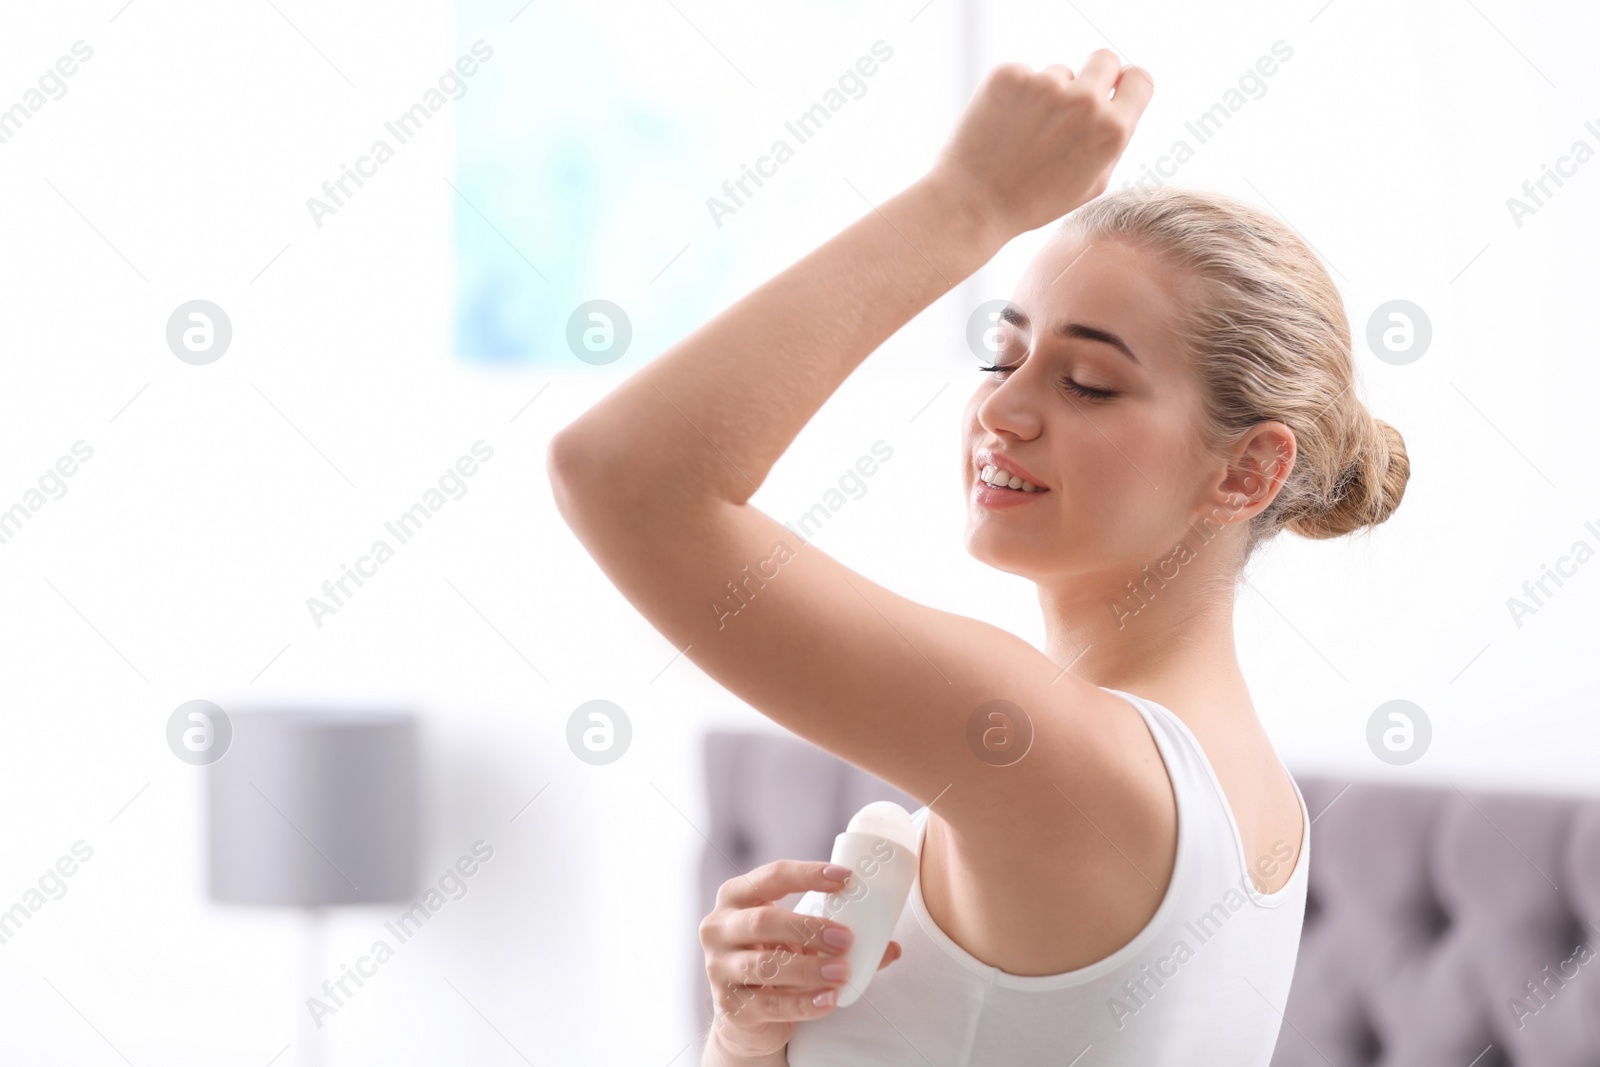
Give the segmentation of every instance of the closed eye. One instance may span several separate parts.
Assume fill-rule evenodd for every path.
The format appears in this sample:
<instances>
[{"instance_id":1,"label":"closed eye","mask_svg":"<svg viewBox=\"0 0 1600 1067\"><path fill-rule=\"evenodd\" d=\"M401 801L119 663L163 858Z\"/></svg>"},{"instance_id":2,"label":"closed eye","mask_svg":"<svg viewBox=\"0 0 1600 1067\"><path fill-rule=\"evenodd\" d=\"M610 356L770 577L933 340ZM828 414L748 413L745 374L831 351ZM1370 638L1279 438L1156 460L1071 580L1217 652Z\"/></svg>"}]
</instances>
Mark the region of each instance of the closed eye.
<instances>
[{"instance_id":1,"label":"closed eye","mask_svg":"<svg viewBox=\"0 0 1600 1067\"><path fill-rule=\"evenodd\" d=\"M1114 391L1098 389L1082 385L1069 377L1064 377L1059 381L1063 387L1085 399L1094 400L1101 400L1108 399L1116 395ZM989 373L1003 374L1015 369L1014 366L981 366L978 370Z\"/></svg>"}]
</instances>

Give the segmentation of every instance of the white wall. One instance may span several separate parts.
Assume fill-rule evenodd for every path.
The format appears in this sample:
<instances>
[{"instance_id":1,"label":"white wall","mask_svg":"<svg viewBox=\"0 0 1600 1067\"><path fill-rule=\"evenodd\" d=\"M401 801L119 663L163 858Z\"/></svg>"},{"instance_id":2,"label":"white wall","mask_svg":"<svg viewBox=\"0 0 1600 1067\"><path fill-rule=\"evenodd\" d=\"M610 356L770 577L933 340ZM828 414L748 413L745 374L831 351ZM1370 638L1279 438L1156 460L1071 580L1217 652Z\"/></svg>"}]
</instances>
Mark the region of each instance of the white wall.
<instances>
[{"instance_id":1,"label":"white wall","mask_svg":"<svg viewBox=\"0 0 1600 1067\"><path fill-rule=\"evenodd\" d=\"M453 202L449 127L430 128L319 230L303 202L461 50L447 4L110 2L7 13L0 41L0 108L82 38L95 54L0 152L4 389L0 391L0 506L9 506L81 438L95 454L0 552L6 743L0 747L0 908L11 905L80 838L95 854L0 952L7 1063L268 1063L290 1040L296 1014L294 917L214 907L204 900L200 773L169 754L162 731L175 706L198 696L235 707L287 698L406 702L425 715L429 763L427 877L482 837L497 850L472 887L325 1027L335 1063L422 1064L541 1062L691 1063L686 957L695 951L692 878L701 837L699 738L708 725L766 726L651 631L609 586L555 516L543 474L548 435L676 337L636 320L638 351L611 368L464 369L450 355ZM988 4L981 61L1076 62L1107 39L1154 73L1159 90L1118 176L1135 177L1279 38L1295 55L1174 180L1270 201L1335 264L1358 337L1372 308L1397 296L1422 304L1435 328L1431 352L1403 368L1358 350L1366 400L1405 433L1414 473L1402 510L1367 542L1284 542L1262 558L1240 605L1239 641L1257 704L1290 766L1340 775L1531 789L1593 790L1600 739L1592 670L1600 563L1586 566L1518 629L1505 602L1600 520L1591 399L1600 385L1590 328L1600 163L1589 163L1519 228L1505 201L1580 138L1600 148L1591 11L1542 4L1313 2L1119 7ZM734 4L590 4L598 42L616 50L637 92L690 73L722 88L704 101L725 147L695 159L709 192L879 36L895 42L896 61L729 226L715 230L698 200L589 270L595 293L626 291L688 245L671 269L690 279L738 267L709 305L728 303L860 215L860 197L889 197L929 163L959 103L952 0L868 12L840 2L805 12L830 27L828 48L784 58L785 35ZM955 422L975 378L959 337L968 306L960 293L938 303L878 352L810 424L755 501L784 520L804 510L880 437L895 455L816 539L823 549L904 594L1041 637L1031 587L963 556ZM495 449L468 489L319 629L304 603L479 438ZM1432 750L1415 766L1388 768L1365 748L1366 715L1395 696L1422 704L1436 726ZM234 322L233 348L207 368L180 364L163 343L167 315L194 296L218 301ZM596 696L630 711L635 745L615 766L588 768L565 749L566 715ZM336 918L327 958L348 961L390 915L381 907ZM532 62L542 3L495 29L498 62ZM1004 297L1039 237L1007 247L973 291ZM707 38L763 76L752 93L709 48Z\"/></svg>"}]
</instances>

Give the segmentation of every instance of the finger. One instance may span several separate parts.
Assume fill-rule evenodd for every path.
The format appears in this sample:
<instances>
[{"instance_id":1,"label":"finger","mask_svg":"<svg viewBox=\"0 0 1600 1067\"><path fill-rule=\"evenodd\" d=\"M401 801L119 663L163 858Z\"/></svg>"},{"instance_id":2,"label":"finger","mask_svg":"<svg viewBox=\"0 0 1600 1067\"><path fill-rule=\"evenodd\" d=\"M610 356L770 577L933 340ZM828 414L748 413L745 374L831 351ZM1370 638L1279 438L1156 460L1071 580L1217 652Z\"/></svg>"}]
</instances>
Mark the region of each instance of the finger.
<instances>
[{"instance_id":1,"label":"finger","mask_svg":"<svg viewBox=\"0 0 1600 1067\"><path fill-rule=\"evenodd\" d=\"M1050 74L1056 77L1064 83L1074 80L1075 75L1072 69L1066 65L1057 63L1044 67L1041 73Z\"/></svg>"},{"instance_id":2,"label":"finger","mask_svg":"<svg viewBox=\"0 0 1600 1067\"><path fill-rule=\"evenodd\" d=\"M846 951L853 938L851 931L842 924L816 916L801 914L772 905L738 910L728 918L723 931L726 945L738 948L762 946L787 946L795 950L838 956Z\"/></svg>"},{"instance_id":3,"label":"finger","mask_svg":"<svg viewBox=\"0 0 1600 1067\"><path fill-rule=\"evenodd\" d=\"M717 906L738 908L753 907L774 902L794 892L814 889L824 892L832 892L842 888L848 869L825 862L783 859L767 863L742 876L737 876L724 882L718 891ZM838 878L825 877L824 872L830 868Z\"/></svg>"},{"instance_id":4,"label":"finger","mask_svg":"<svg viewBox=\"0 0 1600 1067\"><path fill-rule=\"evenodd\" d=\"M1077 76L1077 81L1090 83L1108 96L1123 65L1115 52L1102 48L1092 52Z\"/></svg>"},{"instance_id":5,"label":"finger","mask_svg":"<svg viewBox=\"0 0 1600 1067\"><path fill-rule=\"evenodd\" d=\"M714 957L708 972L715 981L735 985L772 987L781 990L838 988L848 979L850 971L848 961L839 958L800 953L784 948L761 948L722 953Z\"/></svg>"},{"instance_id":6,"label":"finger","mask_svg":"<svg viewBox=\"0 0 1600 1067\"><path fill-rule=\"evenodd\" d=\"M832 990L810 990L798 992L779 992L758 987L725 987L716 997L720 1012L712 1024L734 1028L756 1025L766 1022L796 1022L816 1018L833 1010L837 994ZM816 1003L820 996L824 1002Z\"/></svg>"},{"instance_id":7,"label":"finger","mask_svg":"<svg viewBox=\"0 0 1600 1067\"><path fill-rule=\"evenodd\" d=\"M1143 113L1154 93L1153 78L1141 67L1131 65L1122 69L1115 84L1115 91L1112 101L1113 108L1122 112L1135 122Z\"/></svg>"},{"instance_id":8,"label":"finger","mask_svg":"<svg viewBox=\"0 0 1600 1067\"><path fill-rule=\"evenodd\" d=\"M984 79L986 84L1001 80L1008 80L1012 82L1021 82L1032 76L1034 72L1031 66L1021 61L1012 60L998 64L991 68Z\"/></svg>"},{"instance_id":9,"label":"finger","mask_svg":"<svg viewBox=\"0 0 1600 1067\"><path fill-rule=\"evenodd\" d=\"M885 967L900 957L902 953L899 943L891 940L886 948L884 955L879 964L879 970Z\"/></svg>"}]
</instances>

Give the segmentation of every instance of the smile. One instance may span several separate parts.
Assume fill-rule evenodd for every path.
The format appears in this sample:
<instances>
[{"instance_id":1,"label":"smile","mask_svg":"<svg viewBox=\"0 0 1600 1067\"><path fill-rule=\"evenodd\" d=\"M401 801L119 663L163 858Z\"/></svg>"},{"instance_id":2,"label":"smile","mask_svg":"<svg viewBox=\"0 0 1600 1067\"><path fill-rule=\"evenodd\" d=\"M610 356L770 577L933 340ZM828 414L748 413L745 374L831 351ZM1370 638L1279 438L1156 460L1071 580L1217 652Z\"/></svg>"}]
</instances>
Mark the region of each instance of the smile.
<instances>
[{"instance_id":1,"label":"smile","mask_svg":"<svg viewBox=\"0 0 1600 1067\"><path fill-rule=\"evenodd\" d=\"M1026 482L1018 476L995 466L986 464L972 482L971 501L980 507L991 510L1027 505L1042 498L1049 490ZM1018 487L1012 489L1011 482L1016 482ZM1003 477L1006 484L1000 484Z\"/></svg>"},{"instance_id":2,"label":"smile","mask_svg":"<svg viewBox=\"0 0 1600 1067\"><path fill-rule=\"evenodd\" d=\"M1001 488L1030 493L1039 493L1049 491L1042 487L1036 486L1021 477L990 463L981 468L978 479L993 488Z\"/></svg>"}]
</instances>

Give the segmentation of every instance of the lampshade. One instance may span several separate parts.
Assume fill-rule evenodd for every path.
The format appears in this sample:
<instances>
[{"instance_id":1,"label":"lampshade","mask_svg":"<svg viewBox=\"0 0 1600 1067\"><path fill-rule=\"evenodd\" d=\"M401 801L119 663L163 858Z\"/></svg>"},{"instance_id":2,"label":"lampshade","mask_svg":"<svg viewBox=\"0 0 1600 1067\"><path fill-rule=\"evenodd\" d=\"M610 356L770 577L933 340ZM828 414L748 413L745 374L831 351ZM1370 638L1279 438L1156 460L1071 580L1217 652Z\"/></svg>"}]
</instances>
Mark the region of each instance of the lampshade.
<instances>
[{"instance_id":1,"label":"lampshade","mask_svg":"<svg viewBox=\"0 0 1600 1067\"><path fill-rule=\"evenodd\" d=\"M395 709L297 707L230 710L233 738L223 757L206 767L209 895L219 903L304 907L410 900L416 887L418 824L417 724L411 712Z\"/></svg>"}]
</instances>

